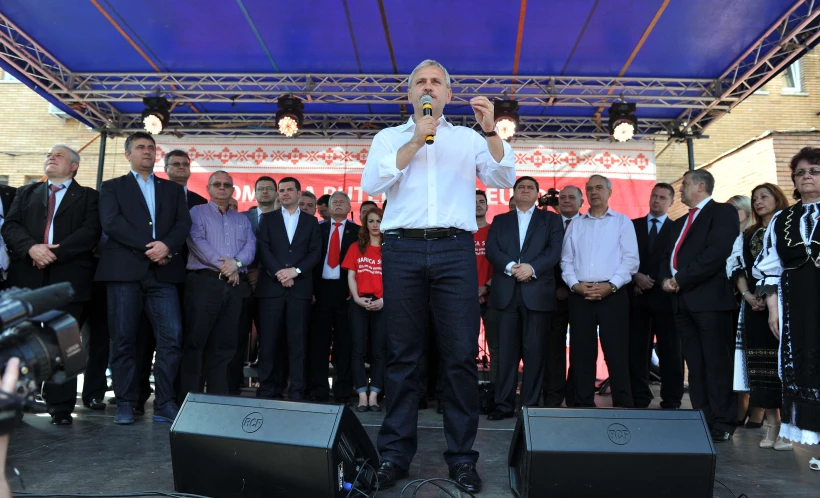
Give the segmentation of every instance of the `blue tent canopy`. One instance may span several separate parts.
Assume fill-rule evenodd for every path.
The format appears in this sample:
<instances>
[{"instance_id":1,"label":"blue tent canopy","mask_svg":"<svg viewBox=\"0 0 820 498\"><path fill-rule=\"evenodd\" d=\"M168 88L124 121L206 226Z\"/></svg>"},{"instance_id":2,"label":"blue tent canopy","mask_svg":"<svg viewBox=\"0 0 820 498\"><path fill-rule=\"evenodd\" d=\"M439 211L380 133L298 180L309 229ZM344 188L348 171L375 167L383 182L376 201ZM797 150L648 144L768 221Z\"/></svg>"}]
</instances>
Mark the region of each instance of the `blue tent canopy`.
<instances>
[{"instance_id":1,"label":"blue tent canopy","mask_svg":"<svg viewBox=\"0 0 820 498\"><path fill-rule=\"evenodd\" d=\"M70 0L0 0L0 66L91 127L114 132L141 128L142 97L160 95L174 103L169 128L183 134L275 135L276 98L291 93L305 102L304 136L365 136L407 118L405 77L422 59L433 58L445 65L453 77L454 99L444 113L472 125L472 111L467 102L474 94L519 101L520 137L606 137L607 107L619 98L636 103L641 136L697 134L812 47L820 35L815 2L788 0L692 0L684 3L665 0L600 0L493 2L485 0L419 1L310 0L302 2L279 2L267 0Z\"/></svg>"}]
</instances>

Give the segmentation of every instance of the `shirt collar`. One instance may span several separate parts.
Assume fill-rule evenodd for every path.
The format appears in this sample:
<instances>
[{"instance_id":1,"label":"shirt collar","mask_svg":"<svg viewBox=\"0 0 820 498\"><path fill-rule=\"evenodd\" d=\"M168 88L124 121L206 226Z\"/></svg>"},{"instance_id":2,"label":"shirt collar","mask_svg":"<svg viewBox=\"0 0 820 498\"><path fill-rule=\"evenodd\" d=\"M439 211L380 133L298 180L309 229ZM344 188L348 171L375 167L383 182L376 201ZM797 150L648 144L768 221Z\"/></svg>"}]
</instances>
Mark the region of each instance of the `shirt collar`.
<instances>
[{"instance_id":1,"label":"shirt collar","mask_svg":"<svg viewBox=\"0 0 820 498\"><path fill-rule=\"evenodd\" d=\"M530 215L534 213L535 207L536 207L534 203L533 206L526 211L522 211L517 207L516 206L516 211L519 215L523 214L527 214Z\"/></svg>"},{"instance_id":2,"label":"shirt collar","mask_svg":"<svg viewBox=\"0 0 820 498\"><path fill-rule=\"evenodd\" d=\"M73 180L74 179L69 179L67 180L61 184L55 184L58 185L64 185L66 189L69 187ZM54 183L49 180L47 180L47 186L54 185Z\"/></svg>"},{"instance_id":3,"label":"shirt collar","mask_svg":"<svg viewBox=\"0 0 820 498\"><path fill-rule=\"evenodd\" d=\"M659 220L657 221L662 225L666 220L668 216L666 214L656 218L650 214L648 214L647 217L648 223L652 224L651 223L651 220L655 219Z\"/></svg>"},{"instance_id":4,"label":"shirt collar","mask_svg":"<svg viewBox=\"0 0 820 498\"><path fill-rule=\"evenodd\" d=\"M694 207L698 209L698 211L702 210L705 206L706 204L712 200L712 199L711 195L703 200L698 204Z\"/></svg>"},{"instance_id":5,"label":"shirt collar","mask_svg":"<svg viewBox=\"0 0 820 498\"><path fill-rule=\"evenodd\" d=\"M141 180L141 175L137 172L133 170L130 170L131 174L138 180ZM153 172L149 174L148 179L149 180L153 180L154 175Z\"/></svg>"},{"instance_id":6,"label":"shirt collar","mask_svg":"<svg viewBox=\"0 0 820 498\"><path fill-rule=\"evenodd\" d=\"M299 214L301 212L299 208L297 206L297 210L291 215L283 205L280 209L281 209L283 216L295 216Z\"/></svg>"},{"instance_id":7,"label":"shirt collar","mask_svg":"<svg viewBox=\"0 0 820 498\"><path fill-rule=\"evenodd\" d=\"M575 213L577 214L570 218L568 218L561 214L562 220L562 221L565 225L567 221L571 221L582 216L580 213Z\"/></svg>"},{"instance_id":8,"label":"shirt collar","mask_svg":"<svg viewBox=\"0 0 820 498\"><path fill-rule=\"evenodd\" d=\"M397 127L400 132L408 131L412 131L415 127L415 123L412 115L407 122ZM443 114L439 119L439 126L444 125L451 128L454 126L445 118Z\"/></svg>"},{"instance_id":9,"label":"shirt collar","mask_svg":"<svg viewBox=\"0 0 820 498\"><path fill-rule=\"evenodd\" d=\"M212 201L210 201L206 204L211 207L211 209L221 215L223 214L220 209L218 205L217 205ZM230 210L231 209L226 209L226 211L223 215L227 215Z\"/></svg>"},{"instance_id":10,"label":"shirt collar","mask_svg":"<svg viewBox=\"0 0 820 498\"><path fill-rule=\"evenodd\" d=\"M596 218L592 217L589 213L589 211L583 215L584 218L601 219L605 217L606 216L614 216L614 211L612 211L611 207L608 207L605 213L600 218Z\"/></svg>"}]
</instances>

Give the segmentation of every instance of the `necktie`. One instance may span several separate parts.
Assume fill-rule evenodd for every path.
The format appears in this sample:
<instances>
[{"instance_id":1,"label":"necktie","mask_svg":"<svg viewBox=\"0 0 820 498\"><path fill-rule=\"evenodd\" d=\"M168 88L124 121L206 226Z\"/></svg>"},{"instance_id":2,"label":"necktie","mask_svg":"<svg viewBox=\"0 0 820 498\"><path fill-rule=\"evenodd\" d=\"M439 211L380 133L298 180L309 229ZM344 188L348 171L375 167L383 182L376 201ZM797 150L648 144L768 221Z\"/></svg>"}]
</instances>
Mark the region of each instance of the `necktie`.
<instances>
[{"instance_id":1,"label":"necktie","mask_svg":"<svg viewBox=\"0 0 820 498\"><path fill-rule=\"evenodd\" d=\"M698 208L690 208L688 218L683 233L678 242L676 246L674 251L673 264L674 269L677 270L678 269L677 258L678 252L688 233L694 220L694 216Z\"/></svg>"},{"instance_id":2,"label":"necktie","mask_svg":"<svg viewBox=\"0 0 820 498\"><path fill-rule=\"evenodd\" d=\"M335 268L339 266L340 262L340 248L339 227L343 224L340 222L333 222L333 232L330 239L330 245L328 253L327 263L330 268Z\"/></svg>"},{"instance_id":3,"label":"necktie","mask_svg":"<svg viewBox=\"0 0 820 498\"><path fill-rule=\"evenodd\" d=\"M565 222L564 231L565 234L571 221L571 219L567 219Z\"/></svg>"},{"instance_id":4,"label":"necktie","mask_svg":"<svg viewBox=\"0 0 820 498\"><path fill-rule=\"evenodd\" d=\"M56 204L56 192L65 188L65 185L49 185L50 191L48 202L48 207L47 218L44 233L44 243L47 244L49 243L49 233L51 228L52 222L54 216Z\"/></svg>"},{"instance_id":5,"label":"necktie","mask_svg":"<svg viewBox=\"0 0 820 498\"><path fill-rule=\"evenodd\" d=\"M658 233L658 226L657 228L658 219L654 218L650 220L652 224L652 226L649 232L648 241L648 248L649 252L652 252Z\"/></svg>"},{"instance_id":6,"label":"necktie","mask_svg":"<svg viewBox=\"0 0 820 498\"><path fill-rule=\"evenodd\" d=\"M807 215L805 225L806 234L805 235L805 243L810 244L811 239L815 221L814 216L815 204L807 205Z\"/></svg>"}]
</instances>

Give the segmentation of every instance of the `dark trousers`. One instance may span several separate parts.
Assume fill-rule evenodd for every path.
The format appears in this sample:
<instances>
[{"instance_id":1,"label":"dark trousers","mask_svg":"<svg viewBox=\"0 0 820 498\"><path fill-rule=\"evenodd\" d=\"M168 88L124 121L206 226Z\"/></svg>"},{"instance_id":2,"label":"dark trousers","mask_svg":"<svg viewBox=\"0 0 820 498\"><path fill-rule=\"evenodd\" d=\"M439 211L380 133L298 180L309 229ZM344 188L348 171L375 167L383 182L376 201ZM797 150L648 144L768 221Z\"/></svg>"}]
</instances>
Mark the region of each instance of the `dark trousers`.
<instances>
[{"instance_id":1,"label":"dark trousers","mask_svg":"<svg viewBox=\"0 0 820 498\"><path fill-rule=\"evenodd\" d=\"M228 394L228 366L235 354L238 342L237 332L242 305L242 296L249 284L245 278L241 278L238 286L233 286L224 279L218 278L219 272L206 273L188 272L186 281L185 308L186 319L180 375L180 392L178 398L183 400L188 393L200 391L200 379L204 374L208 394Z\"/></svg>"},{"instance_id":2,"label":"dark trousers","mask_svg":"<svg viewBox=\"0 0 820 498\"><path fill-rule=\"evenodd\" d=\"M260 316L258 373L260 386L257 390L257 397L266 398L281 398L287 385L287 377L281 376L282 369L276 367L277 351L286 347L288 355L288 369L290 377L289 399L293 401L303 400L305 387L305 345L310 315L311 305L310 300L294 298L288 291L285 295L275 298L259 298L259 312ZM287 342L285 347L285 337Z\"/></svg>"},{"instance_id":3,"label":"dark trousers","mask_svg":"<svg viewBox=\"0 0 820 498\"><path fill-rule=\"evenodd\" d=\"M521 392L521 406L537 406L541 391L544 374L544 363L550 320L550 312L529 310L523 302L520 283L516 283L511 301L507 307L500 312L499 331L499 349L500 359L497 385L495 395L497 410L508 412L514 412L519 362L523 359L524 365Z\"/></svg>"},{"instance_id":4,"label":"dark trousers","mask_svg":"<svg viewBox=\"0 0 820 498\"><path fill-rule=\"evenodd\" d=\"M633 403L629 380L628 356L629 352L629 301L626 292L616 292L599 301L586 301L582 295L569 293L569 310L571 327L570 338L570 356L575 394L574 406L587 407L594 407L595 384L598 347L598 334L608 370L613 402L614 407L632 407Z\"/></svg>"},{"instance_id":5,"label":"dark trousers","mask_svg":"<svg viewBox=\"0 0 820 498\"><path fill-rule=\"evenodd\" d=\"M490 381L493 385L497 385L500 358L499 349L499 330L500 310L490 307L486 301L480 305L481 316L484 328L484 335L487 346L490 359L489 368Z\"/></svg>"},{"instance_id":6,"label":"dark trousers","mask_svg":"<svg viewBox=\"0 0 820 498\"><path fill-rule=\"evenodd\" d=\"M419 365L419 399L442 399L444 388L444 380L442 377L443 368L441 366L441 359L438 346L436 330L432 309L430 308L427 317L427 327L426 332L427 338Z\"/></svg>"},{"instance_id":7,"label":"dark trousers","mask_svg":"<svg viewBox=\"0 0 820 498\"><path fill-rule=\"evenodd\" d=\"M314 289L316 300L313 310L310 332L310 340L308 341L309 389L317 400L323 401L329 399L330 389L328 381L329 373L328 359L331 354L332 343L332 359L336 377L333 390L337 400L346 400L352 392L351 347L348 312L349 306L349 289L346 277L337 280L321 279L318 287Z\"/></svg>"},{"instance_id":8,"label":"dark trousers","mask_svg":"<svg viewBox=\"0 0 820 498\"><path fill-rule=\"evenodd\" d=\"M84 375L82 398L83 403L88 404L93 400L104 401L105 394L108 388L106 373L109 364L110 350L110 338L108 326L108 314L106 286L104 282L94 282L92 290L92 300L88 305L88 316L85 327L86 340L87 366Z\"/></svg>"},{"instance_id":9,"label":"dark trousers","mask_svg":"<svg viewBox=\"0 0 820 498\"><path fill-rule=\"evenodd\" d=\"M368 326L370 329L372 354L370 380L370 390L378 393L384 389L384 374L387 352L387 336L384 309L377 311L368 311L351 300L349 314L349 329L352 342L352 361L353 383L357 392L366 392L368 385L364 364L367 346Z\"/></svg>"},{"instance_id":10,"label":"dark trousers","mask_svg":"<svg viewBox=\"0 0 820 498\"><path fill-rule=\"evenodd\" d=\"M244 378L244 366L246 361L254 361L249 356L249 350L254 349L253 346L249 346L254 324L258 333L260 327L258 315L258 299L252 295L242 298L242 303L238 328L237 349L228 367L228 386L230 394L240 394ZM287 364L287 357L284 355L284 360L275 362L278 364L282 363Z\"/></svg>"},{"instance_id":11,"label":"dark trousers","mask_svg":"<svg viewBox=\"0 0 820 498\"><path fill-rule=\"evenodd\" d=\"M710 428L733 433L735 426L737 397L733 391L733 374L734 330L732 326L732 311L706 312L690 312L686 306L684 299L677 295L678 309L675 315L675 324L681 340L683 355L689 370L689 393L693 409L703 410Z\"/></svg>"},{"instance_id":12,"label":"dark trousers","mask_svg":"<svg viewBox=\"0 0 820 498\"><path fill-rule=\"evenodd\" d=\"M109 310L109 329L111 333L113 344L112 368L115 394L119 402L128 402L136 405L140 397L137 349L138 337L140 333L140 316L144 312L153 329L157 345L157 352L154 372L156 384L155 406L160 409L175 401L174 380L178 373L181 356L181 345L182 329L180 307L176 285L157 281L153 269L150 269L140 281L130 282L108 282L107 287Z\"/></svg>"},{"instance_id":13,"label":"dark trousers","mask_svg":"<svg viewBox=\"0 0 820 498\"><path fill-rule=\"evenodd\" d=\"M638 408L647 408L654 397L649 386L649 378L653 336L657 338L657 351L662 382L661 389L661 408L680 408L683 391L684 373L680 339L676 331L674 317L671 312L653 312L647 307L631 307L630 312L629 365L630 371L630 382L634 405Z\"/></svg>"},{"instance_id":14,"label":"dark trousers","mask_svg":"<svg viewBox=\"0 0 820 498\"><path fill-rule=\"evenodd\" d=\"M42 393L43 398L46 402L49 413L53 414L60 413L64 413L69 414L73 412L76 403L77 393L77 379L74 377L61 384L46 382L43 384ZM77 323L78 328L82 329L86 318L87 307L88 303L84 302L69 303L59 310L70 315L71 315Z\"/></svg>"},{"instance_id":15,"label":"dark trousers","mask_svg":"<svg viewBox=\"0 0 820 498\"><path fill-rule=\"evenodd\" d=\"M567 378L566 342L569 317L568 299L560 301L556 300L556 308L550 315L550 322L546 348L543 387L543 403L545 407L560 407L566 397L568 406L572 405L574 393L569 387Z\"/></svg>"},{"instance_id":16,"label":"dark trousers","mask_svg":"<svg viewBox=\"0 0 820 498\"><path fill-rule=\"evenodd\" d=\"M447 238L429 241L386 235L382 251L385 311L387 316L388 344L388 357L386 374L387 412L377 439L377 446L382 458L408 469L417 449L417 433L419 390L419 366L425 347L428 310L431 305L444 371L444 429L447 446L444 457L448 465L477 461L478 452L472 449L477 430L479 415L478 373L475 361L478 354L479 306L476 294L477 273L474 240L471 233L461 233Z\"/></svg>"}]
</instances>

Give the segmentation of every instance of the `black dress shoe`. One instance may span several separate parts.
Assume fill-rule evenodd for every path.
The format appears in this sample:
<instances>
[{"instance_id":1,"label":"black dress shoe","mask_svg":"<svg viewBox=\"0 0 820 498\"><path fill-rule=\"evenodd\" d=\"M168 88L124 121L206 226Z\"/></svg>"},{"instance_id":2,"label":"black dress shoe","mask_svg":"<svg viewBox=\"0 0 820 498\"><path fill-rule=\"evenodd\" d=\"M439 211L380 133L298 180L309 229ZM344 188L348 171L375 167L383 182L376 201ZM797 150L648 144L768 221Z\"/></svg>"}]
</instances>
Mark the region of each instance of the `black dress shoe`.
<instances>
[{"instance_id":1,"label":"black dress shoe","mask_svg":"<svg viewBox=\"0 0 820 498\"><path fill-rule=\"evenodd\" d=\"M733 436L728 432L722 431L718 429L712 429L710 432L713 442L717 443L724 442L728 441Z\"/></svg>"},{"instance_id":2,"label":"black dress shoe","mask_svg":"<svg viewBox=\"0 0 820 498\"><path fill-rule=\"evenodd\" d=\"M133 414L139 416L144 416L145 414L145 408L144 404L140 405L141 404L138 404L133 407Z\"/></svg>"},{"instance_id":3,"label":"black dress shoe","mask_svg":"<svg viewBox=\"0 0 820 498\"><path fill-rule=\"evenodd\" d=\"M370 405L369 407L369 411L374 412L381 412L382 410L381 406L379 405Z\"/></svg>"},{"instance_id":4,"label":"black dress shoe","mask_svg":"<svg viewBox=\"0 0 820 498\"><path fill-rule=\"evenodd\" d=\"M356 408L356 412L363 413L363 412L367 412L369 409L368 405L358 405Z\"/></svg>"},{"instance_id":5,"label":"black dress shoe","mask_svg":"<svg viewBox=\"0 0 820 498\"><path fill-rule=\"evenodd\" d=\"M52 414L51 424L56 425L72 425L73 421L72 417L70 413L59 412Z\"/></svg>"},{"instance_id":6,"label":"black dress shoe","mask_svg":"<svg viewBox=\"0 0 820 498\"><path fill-rule=\"evenodd\" d=\"M487 420L493 421L502 420L508 418L514 417L514 412L508 412L500 410L496 410L487 415Z\"/></svg>"},{"instance_id":7,"label":"black dress shoe","mask_svg":"<svg viewBox=\"0 0 820 498\"><path fill-rule=\"evenodd\" d=\"M480 491L482 486L482 481L477 472L475 464L471 463L458 463L449 468L449 477L457 482L462 488L471 493L476 493Z\"/></svg>"},{"instance_id":8,"label":"black dress shoe","mask_svg":"<svg viewBox=\"0 0 820 498\"><path fill-rule=\"evenodd\" d=\"M408 477L408 470L400 467L396 464L390 461L382 461L376 472L376 489L381 490L389 488L395 485L397 481Z\"/></svg>"},{"instance_id":9,"label":"black dress shoe","mask_svg":"<svg viewBox=\"0 0 820 498\"><path fill-rule=\"evenodd\" d=\"M106 409L106 405L104 401L96 399L93 399L88 402L84 403L84 406L92 410L94 410L101 411Z\"/></svg>"}]
</instances>

